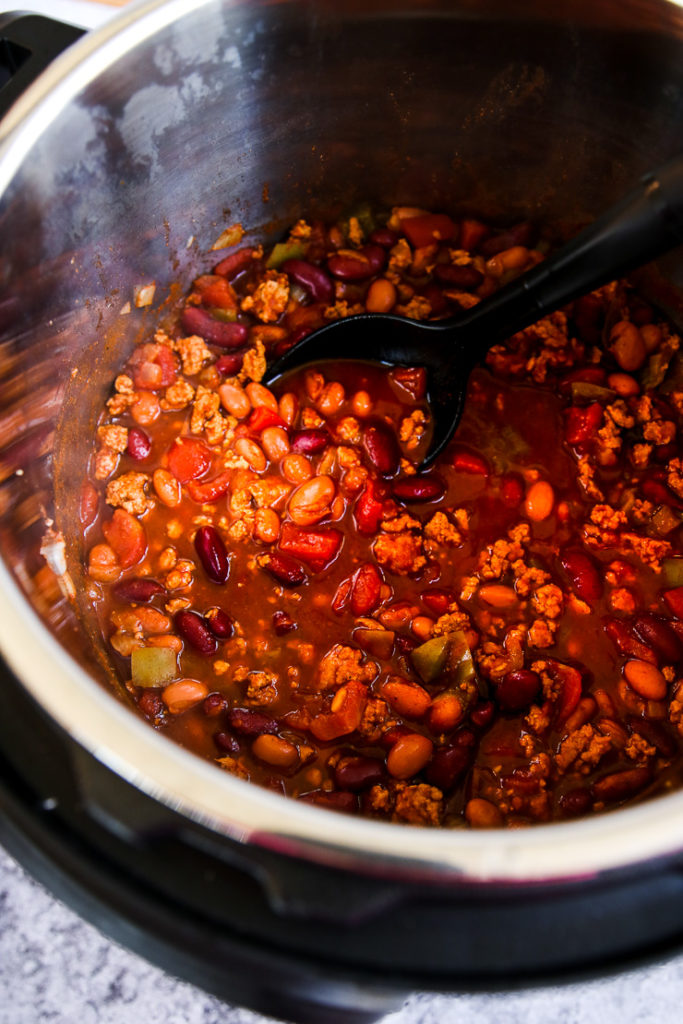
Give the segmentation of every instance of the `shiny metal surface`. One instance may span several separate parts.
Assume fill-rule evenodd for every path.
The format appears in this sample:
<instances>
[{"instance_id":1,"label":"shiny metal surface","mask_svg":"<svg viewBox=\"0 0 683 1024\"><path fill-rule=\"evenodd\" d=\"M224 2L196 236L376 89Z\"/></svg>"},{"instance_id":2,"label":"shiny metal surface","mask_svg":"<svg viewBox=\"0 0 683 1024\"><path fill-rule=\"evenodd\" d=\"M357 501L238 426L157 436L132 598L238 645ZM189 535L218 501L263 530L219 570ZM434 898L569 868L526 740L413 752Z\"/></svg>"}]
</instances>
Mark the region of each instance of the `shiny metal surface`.
<instances>
[{"instance_id":1,"label":"shiny metal surface","mask_svg":"<svg viewBox=\"0 0 683 1024\"><path fill-rule=\"evenodd\" d=\"M31 88L0 126L0 543L0 651L37 701L76 739L139 788L219 832L327 862L404 875L517 880L559 879L605 871L683 849L683 793L590 820L503 833L434 832L342 817L283 799L224 775L159 736L117 699L58 576L62 551L50 530L63 530L69 564L77 564L76 495L94 416L117 365L190 272L211 264L207 250L224 225L239 220L266 243L302 212L336 213L358 199L419 203L491 216L540 217L568 233L606 207L646 169L683 149L683 18L677 5L661 0L546 4L489 2L376 3L159 0L137 4L72 48ZM156 282L154 309L122 313L136 284ZM665 267L672 280L680 278L683 261L676 253Z\"/></svg>"}]
</instances>

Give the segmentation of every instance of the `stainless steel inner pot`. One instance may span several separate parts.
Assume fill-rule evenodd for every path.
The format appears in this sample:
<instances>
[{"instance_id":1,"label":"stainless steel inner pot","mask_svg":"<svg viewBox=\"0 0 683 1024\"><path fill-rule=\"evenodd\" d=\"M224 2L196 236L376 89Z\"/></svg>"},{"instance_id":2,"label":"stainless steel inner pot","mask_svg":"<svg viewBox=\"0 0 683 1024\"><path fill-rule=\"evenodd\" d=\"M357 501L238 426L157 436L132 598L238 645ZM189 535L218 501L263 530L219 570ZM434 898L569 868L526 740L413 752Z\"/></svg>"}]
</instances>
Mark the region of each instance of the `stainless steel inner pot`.
<instances>
[{"instance_id":1,"label":"stainless steel inner pot","mask_svg":"<svg viewBox=\"0 0 683 1024\"><path fill-rule=\"evenodd\" d=\"M352 819L283 799L218 771L157 734L118 699L69 593L59 532L66 538L66 557L73 561L76 495L94 422L115 370L158 312L197 271L212 264L209 248L224 226L238 220L265 243L301 214L336 214L356 201L405 202L498 218L536 217L566 233L597 213L651 166L677 153L683 145L683 16L678 5L667 0L522 2L511 5L500 0L337 2L330 0L145 0L72 47L29 89L0 126L0 546L0 651L37 703L100 761L161 802L220 833L320 862L389 874L480 882L559 880L594 875L673 853L683 849L683 792L583 821L514 831L440 832ZM155 282L153 308L135 309L134 288ZM661 267L675 283L683 270L680 252Z\"/></svg>"}]
</instances>

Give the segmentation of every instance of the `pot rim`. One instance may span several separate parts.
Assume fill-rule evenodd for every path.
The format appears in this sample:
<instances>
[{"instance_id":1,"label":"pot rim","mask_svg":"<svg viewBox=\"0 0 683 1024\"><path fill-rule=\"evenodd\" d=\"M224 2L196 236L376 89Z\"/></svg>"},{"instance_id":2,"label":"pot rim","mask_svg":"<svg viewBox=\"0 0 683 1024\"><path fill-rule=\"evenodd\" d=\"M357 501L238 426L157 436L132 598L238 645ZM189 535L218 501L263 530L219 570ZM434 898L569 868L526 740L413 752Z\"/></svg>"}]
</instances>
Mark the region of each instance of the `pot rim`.
<instances>
[{"instance_id":1,"label":"pot rim","mask_svg":"<svg viewBox=\"0 0 683 1024\"><path fill-rule=\"evenodd\" d=\"M43 709L77 742L103 764L155 800L220 835L325 864L414 879L468 882L538 883L579 880L683 851L683 790L635 806L571 822L554 823L517 830L437 830L387 823L337 814L286 798L222 772L157 732L88 675L48 631L4 564L0 564L0 650L10 668ZM100 73L139 42L197 8L196 0L143 0L122 11L98 30L89 33L55 60L15 104L0 125L0 197L4 192L34 143L55 115Z\"/></svg>"}]
</instances>

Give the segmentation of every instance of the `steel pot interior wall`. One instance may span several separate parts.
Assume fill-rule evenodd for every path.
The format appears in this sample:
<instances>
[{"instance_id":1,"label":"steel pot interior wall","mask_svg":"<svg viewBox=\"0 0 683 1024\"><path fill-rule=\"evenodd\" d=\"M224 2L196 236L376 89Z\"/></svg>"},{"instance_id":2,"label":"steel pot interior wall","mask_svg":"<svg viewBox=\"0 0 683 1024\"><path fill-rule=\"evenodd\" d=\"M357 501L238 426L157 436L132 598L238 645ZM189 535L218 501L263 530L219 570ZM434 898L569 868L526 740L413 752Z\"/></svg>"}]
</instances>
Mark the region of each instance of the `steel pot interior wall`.
<instances>
[{"instance_id":1,"label":"steel pot interior wall","mask_svg":"<svg viewBox=\"0 0 683 1024\"><path fill-rule=\"evenodd\" d=\"M678 151L683 140L683 17L677 5L659 0L636 2L497 3L317 2L172 2L146 3L122 17L119 42L109 30L88 38L60 60L51 94L21 124L10 115L0 162L0 282L0 541L2 556L18 590L8 587L2 600L29 604L70 654L100 681L108 671L51 568L60 568L60 549L44 541L54 520L67 537L67 556L77 565L77 494L98 408L128 350L150 327L161 306L172 307L177 286L216 261L209 248L225 225L240 220L254 238L268 242L300 215L336 215L359 202L410 203L510 220L535 217L564 235L594 215L645 170ZM152 282L157 286L152 309L135 309L134 288ZM667 270L675 281L682 264L673 257Z\"/></svg>"}]
</instances>

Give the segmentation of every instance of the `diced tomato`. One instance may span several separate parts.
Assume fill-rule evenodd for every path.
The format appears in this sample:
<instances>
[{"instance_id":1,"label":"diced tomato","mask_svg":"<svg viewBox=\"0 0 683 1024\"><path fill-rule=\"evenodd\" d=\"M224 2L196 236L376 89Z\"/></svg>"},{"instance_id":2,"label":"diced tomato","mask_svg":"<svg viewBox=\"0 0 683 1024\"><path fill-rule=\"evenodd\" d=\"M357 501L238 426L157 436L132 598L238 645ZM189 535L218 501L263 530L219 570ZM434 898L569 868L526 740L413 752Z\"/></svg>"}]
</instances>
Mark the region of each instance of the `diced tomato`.
<instances>
[{"instance_id":1,"label":"diced tomato","mask_svg":"<svg viewBox=\"0 0 683 1024\"><path fill-rule=\"evenodd\" d=\"M178 358L167 344L147 343L137 347L132 354L128 362L127 366L136 388L152 390L169 386L174 383L177 378L180 364Z\"/></svg>"},{"instance_id":2,"label":"diced tomato","mask_svg":"<svg viewBox=\"0 0 683 1024\"><path fill-rule=\"evenodd\" d=\"M475 219L467 218L462 220L460 228L460 247L469 252L476 250L482 241L490 235L490 230L485 224Z\"/></svg>"},{"instance_id":3,"label":"diced tomato","mask_svg":"<svg viewBox=\"0 0 683 1024\"><path fill-rule=\"evenodd\" d=\"M400 226L414 248L422 248L440 242L448 242L453 240L457 231L457 226L451 218L444 214L424 214L402 220Z\"/></svg>"},{"instance_id":4,"label":"diced tomato","mask_svg":"<svg viewBox=\"0 0 683 1024\"><path fill-rule=\"evenodd\" d=\"M340 614L345 608L348 603L351 591L353 580L351 576L340 583L331 602L331 608L335 613Z\"/></svg>"},{"instance_id":5,"label":"diced tomato","mask_svg":"<svg viewBox=\"0 0 683 1024\"><path fill-rule=\"evenodd\" d=\"M102 524L102 530L106 540L114 551L120 566L125 569L137 564L145 554L147 547L147 540L144 526L132 515L123 509L117 507L113 514L112 519Z\"/></svg>"},{"instance_id":6,"label":"diced tomato","mask_svg":"<svg viewBox=\"0 0 683 1024\"><path fill-rule=\"evenodd\" d=\"M408 393L414 400L418 401L425 396L427 388L427 379L425 367L397 367L390 372L390 377L393 382Z\"/></svg>"},{"instance_id":7,"label":"diced tomato","mask_svg":"<svg viewBox=\"0 0 683 1024\"><path fill-rule=\"evenodd\" d=\"M353 577L350 599L352 613L357 616L369 615L379 604L382 584L382 578L378 569L373 563L365 563L359 567Z\"/></svg>"},{"instance_id":8,"label":"diced tomato","mask_svg":"<svg viewBox=\"0 0 683 1024\"><path fill-rule=\"evenodd\" d=\"M260 434L266 428L272 426L279 426L287 429L287 424L275 411L265 406L257 406L249 415L246 421L246 426L250 433Z\"/></svg>"},{"instance_id":9,"label":"diced tomato","mask_svg":"<svg viewBox=\"0 0 683 1024\"><path fill-rule=\"evenodd\" d=\"M315 572L319 572L331 562L337 554L342 543L343 535L337 528L320 528L316 529L299 527L290 522L285 522L282 528L278 545L280 550L296 557L307 564Z\"/></svg>"},{"instance_id":10,"label":"diced tomato","mask_svg":"<svg viewBox=\"0 0 683 1024\"><path fill-rule=\"evenodd\" d=\"M581 446L595 440L598 428L603 418L603 407L598 401L586 406L571 406L568 410L565 429L565 436L568 443L573 446Z\"/></svg>"},{"instance_id":11,"label":"diced tomato","mask_svg":"<svg viewBox=\"0 0 683 1024\"><path fill-rule=\"evenodd\" d=\"M653 476L642 480L640 488L644 496L650 501L659 505L663 504L678 510L683 509L683 502L676 498L664 483Z\"/></svg>"},{"instance_id":12,"label":"diced tomato","mask_svg":"<svg viewBox=\"0 0 683 1024\"><path fill-rule=\"evenodd\" d=\"M352 680L337 691L333 699L331 712L314 717L310 723L310 730L319 741L326 742L355 731L360 725L367 700L368 687L356 680Z\"/></svg>"},{"instance_id":13,"label":"diced tomato","mask_svg":"<svg viewBox=\"0 0 683 1024\"><path fill-rule=\"evenodd\" d=\"M366 483L356 502L354 513L357 527L360 533L366 535L371 535L376 533L385 514L385 505L381 488L377 481L369 478Z\"/></svg>"},{"instance_id":14,"label":"diced tomato","mask_svg":"<svg viewBox=\"0 0 683 1024\"><path fill-rule=\"evenodd\" d=\"M501 478L500 491L500 500L506 508L517 508L523 499L525 492L525 486L522 478L520 474L510 472L506 474Z\"/></svg>"},{"instance_id":15,"label":"diced tomato","mask_svg":"<svg viewBox=\"0 0 683 1024\"><path fill-rule=\"evenodd\" d=\"M455 452L452 462L453 467L456 471L473 475L489 476L489 469L484 459L480 456L463 449L460 449Z\"/></svg>"},{"instance_id":16,"label":"diced tomato","mask_svg":"<svg viewBox=\"0 0 683 1024\"><path fill-rule=\"evenodd\" d=\"M672 615L679 619L683 619L683 585L666 591L662 595L664 600Z\"/></svg>"},{"instance_id":17,"label":"diced tomato","mask_svg":"<svg viewBox=\"0 0 683 1024\"><path fill-rule=\"evenodd\" d=\"M616 619L607 619L604 623L604 629L621 654L656 664L657 659L652 650L635 637L630 626L626 622ZM681 609L683 613L683 595L682 593Z\"/></svg>"},{"instance_id":18,"label":"diced tomato","mask_svg":"<svg viewBox=\"0 0 683 1024\"><path fill-rule=\"evenodd\" d=\"M211 479L200 483L195 480L189 481L187 486L190 497L196 502L200 504L211 502L224 495L228 490L232 475L232 471L226 471Z\"/></svg>"},{"instance_id":19,"label":"diced tomato","mask_svg":"<svg viewBox=\"0 0 683 1024\"><path fill-rule=\"evenodd\" d=\"M168 468L180 483L186 484L203 476L210 468L212 459L210 450L201 440L187 437L179 437L172 444L168 453Z\"/></svg>"}]
</instances>

